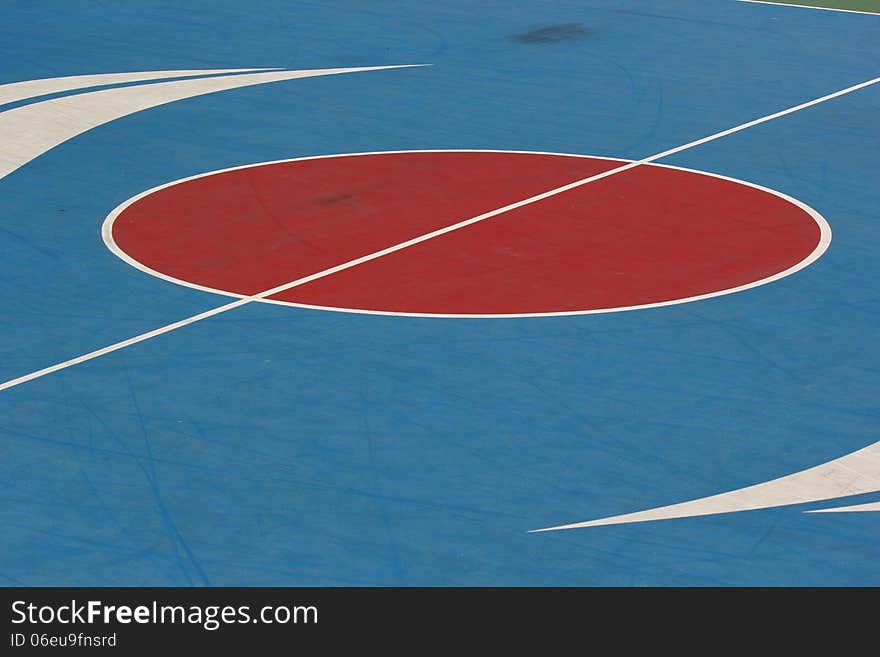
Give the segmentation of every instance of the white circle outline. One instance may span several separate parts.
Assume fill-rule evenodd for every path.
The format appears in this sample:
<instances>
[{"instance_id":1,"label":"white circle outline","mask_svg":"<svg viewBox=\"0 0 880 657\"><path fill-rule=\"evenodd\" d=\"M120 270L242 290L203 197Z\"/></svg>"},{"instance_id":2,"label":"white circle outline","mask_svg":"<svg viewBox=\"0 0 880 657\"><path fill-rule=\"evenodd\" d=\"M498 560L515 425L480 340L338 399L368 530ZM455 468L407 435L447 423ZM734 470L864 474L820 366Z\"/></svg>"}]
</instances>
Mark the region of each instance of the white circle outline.
<instances>
[{"instance_id":1,"label":"white circle outline","mask_svg":"<svg viewBox=\"0 0 880 657\"><path fill-rule=\"evenodd\" d=\"M818 260L829 248L832 238L832 231L828 222L819 212L802 202L782 192L750 182L711 172L652 162L639 165L665 168L717 178L760 190L783 199L806 212L820 227L820 239L813 251L803 260L780 272L756 281L731 288L689 297L639 305L570 311L498 314L452 314L387 311L314 305L262 298L253 300L263 303L334 312L377 315L428 318L486 319L553 317L611 313L654 308L693 302L744 291L774 282L798 272ZM101 233L104 243L112 253L131 266L155 277L180 285L206 292L239 299L250 296L204 286L166 275L134 259L117 245L112 235L113 224L123 211L142 198L169 187L216 174L283 163L329 158L418 153L495 153L545 155L612 161L627 164L637 160L578 154L535 151L480 149L419 149L411 150L377 151L321 155L282 159L236 166L210 171L179 179L150 188L126 200L111 211L102 224Z\"/></svg>"}]
</instances>

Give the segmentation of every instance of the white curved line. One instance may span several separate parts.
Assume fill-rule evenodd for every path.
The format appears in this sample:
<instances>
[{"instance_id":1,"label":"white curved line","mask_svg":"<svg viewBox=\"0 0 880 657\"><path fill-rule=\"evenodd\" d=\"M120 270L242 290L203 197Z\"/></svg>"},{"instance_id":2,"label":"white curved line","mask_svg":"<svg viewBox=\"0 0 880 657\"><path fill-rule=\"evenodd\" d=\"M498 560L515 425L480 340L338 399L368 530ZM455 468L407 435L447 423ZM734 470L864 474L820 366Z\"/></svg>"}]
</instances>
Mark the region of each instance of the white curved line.
<instances>
[{"instance_id":1,"label":"white curved line","mask_svg":"<svg viewBox=\"0 0 880 657\"><path fill-rule=\"evenodd\" d=\"M248 68L242 69L173 70L111 73L59 77L20 81L0 85L0 105L45 95L80 89L117 84L176 78L263 71L280 69L274 68Z\"/></svg>"},{"instance_id":2,"label":"white curved line","mask_svg":"<svg viewBox=\"0 0 880 657\"><path fill-rule=\"evenodd\" d=\"M147 85L107 89L46 100L0 112L0 180L31 160L64 142L95 127L140 111L168 103L206 94L249 86L300 78L396 68L400 66L367 67L264 72L205 78L177 80Z\"/></svg>"},{"instance_id":3,"label":"white curved line","mask_svg":"<svg viewBox=\"0 0 880 657\"><path fill-rule=\"evenodd\" d=\"M777 281L805 268L820 258L829 247L832 239L831 227L819 212L800 201L781 192L753 183L714 173L670 165L618 158L554 152L480 149L421 149L415 150L381 151L336 154L284 159L237 166L202 173L169 182L144 191L125 201L111 211L103 223L101 231L104 243L111 252L128 264L144 272L163 280L202 291L240 299L250 296L197 284L162 273L131 257L115 241L112 231L115 221L126 209L139 200L163 189L213 175L234 171L292 162L343 157L352 157L374 155L395 155L413 153L490 153L545 155L611 161L624 165L576 182L594 181L639 165L672 169L716 178L754 188L781 198L806 212L819 225L820 239L811 253L801 261L782 271L759 280L731 288L689 297L639 305L583 310L527 313L465 314L401 312L314 305L270 299L263 295L253 300L264 303L325 311L375 315L432 318L479 319L499 319L553 317L611 313L656 308L698 301L743 291ZM453 225L462 226L494 216L515 206L524 205L571 188L567 185ZM452 226L426 234L433 237L449 231Z\"/></svg>"},{"instance_id":4,"label":"white curved line","mask_svg":"<svg viewBox=\"0 0 880 657\"><path fill-rule=\"evenodd\" d=\"M807 511L804 513L826 513L859 512L880 512L880 502L873 502L863 504L813 510Z\"/></svg>"},{"instance_id":5,"label":"white curved line","mask_svg":"<svg viewBox=\"0 0 880 657\"><path fill-rule=\"evenodd\" d=\"M600 526L694 517L769 508L820 501L880 491L880 442L875 442L865 448L806 470L748 487L685 502L628 514L534 530L532 533Z\"/></svg>"}]
</instances>

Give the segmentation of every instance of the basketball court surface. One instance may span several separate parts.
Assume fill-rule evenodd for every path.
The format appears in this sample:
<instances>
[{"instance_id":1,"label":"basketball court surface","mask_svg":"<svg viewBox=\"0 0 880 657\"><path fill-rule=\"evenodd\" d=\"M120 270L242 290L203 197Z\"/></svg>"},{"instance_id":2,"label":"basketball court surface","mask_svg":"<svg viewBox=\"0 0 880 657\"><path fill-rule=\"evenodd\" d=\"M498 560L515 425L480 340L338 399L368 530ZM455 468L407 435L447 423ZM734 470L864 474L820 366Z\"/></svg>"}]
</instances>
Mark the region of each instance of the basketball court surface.
<instances>
[{"instance_id":1,"label":"basketball court surface","mask_svg":"<svg viewBox=\"0 0 880 657\"><path fill-rule=\"evenodd\" d=\"M876 340L880 317L880 3L871 0L788 4L731 0L587 0L555 2L191 2L60 0L3 4L0 76L0 450L0 579L5 585L136 586L875 586L880 584L880 351Z\"/></svg>"}]
</instances>

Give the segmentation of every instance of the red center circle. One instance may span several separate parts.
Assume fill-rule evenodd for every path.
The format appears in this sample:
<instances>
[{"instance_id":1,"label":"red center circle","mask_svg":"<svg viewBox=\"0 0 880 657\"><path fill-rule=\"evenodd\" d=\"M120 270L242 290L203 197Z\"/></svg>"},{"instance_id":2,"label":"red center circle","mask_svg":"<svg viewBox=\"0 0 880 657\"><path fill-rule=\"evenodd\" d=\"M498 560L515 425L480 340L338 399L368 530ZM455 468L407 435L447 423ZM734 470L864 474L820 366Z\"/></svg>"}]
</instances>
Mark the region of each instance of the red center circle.
<instances>
[{"instance_id":1,"label":"red center circle","mask_svg":"<svg viewBox=\"0 0 880 657\"><path fill-rule=\"evenodd\" d=\"M656 165L641 165L516 208L273 295L270 300L338 309L433 315L494 315L590 312L678 302L765 282L817 257L826 224L818 214L780 194L742 182L703 173ZM157 188L124 205L108 218L110 244L138 265L178 282L240 295L254 295L591 176L625 165L626 161L567 155L478 151L419 151L310 158L263 164L212 173Z\"/></svg>"}]
</instances>

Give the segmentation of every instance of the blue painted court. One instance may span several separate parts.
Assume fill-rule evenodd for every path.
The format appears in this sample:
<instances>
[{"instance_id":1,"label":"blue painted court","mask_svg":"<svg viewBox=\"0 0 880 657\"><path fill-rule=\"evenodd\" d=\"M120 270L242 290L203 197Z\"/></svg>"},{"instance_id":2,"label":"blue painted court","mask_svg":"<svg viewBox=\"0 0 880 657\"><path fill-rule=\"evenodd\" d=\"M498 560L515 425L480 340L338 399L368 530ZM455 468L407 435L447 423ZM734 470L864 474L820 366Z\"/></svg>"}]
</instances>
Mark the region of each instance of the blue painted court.
<instances>
[{"instance_id":1,"label":"blue painted court","mask_svg":"<svg viewBox=\"0 0 880 657\"><path fill-rule=\"evenodd\" d=\"M0 357L0 413L0 584L37 586L449 586L880 586L880 351L876 337L880 316L880 15L723 0L578 0L514 3L288 2L47 1L3 3L1 84L89 75L81 84L35 87L0 106ZM518 270L531 256L486 239L486 252L435 246L502 223L515 233L519 214L553 206L515 238L547 253L618 219L613 202L592 213L593 191L633 173L671 166L740 181L816 215L814 251L760 275L748 269L746 250L706 259L747 278L671 297L640 297L607 307L540 308L511 317L453 317L459 300L498 299L483 274L541 297L541 280ZM630 168L594 181L585 172L546 186L547 192L575 180L579 188L537 200L539 164L495 200L496 187L447 179L456 170L428 171L432 183L407 184L399 174L347 180L350 195L322 197L337 213L294 230L284 223L284 242L263 240L252 271L294 244L323 263L254 288L230 289L173 273L201 257L215 273L234 273L251 250L225 227L259 233L236 208L242 197L264 203L255 175L219 209L196 217L226 261L199 239L181 248L175 232L179 202L140 220L170 222L153 239L172 245L140 269L107 247L106 218L142 192L208 172L336 154L465 150L582 155ZM618 195L645 203L644 226L682 211L710 236L728 220L756 222L749 208L718 195L715 211L695 211L696 191L665 202L623 185ZM344 255L327 245L348 225L351 194L396 208L395 240L368 245L371 224ZM403 276L426 312L336 304L344 277L330 266L343 264L353 287L362 275L385 300ZM466 195L469 211L446 220L448 226L523 200L529 203L437 237L412 223ZM309 274L324 280L294 285L288 303L272 303L268 291ZM289 178L291 200L313 190L293 167ZM583 262L631 242L597 240ZM560 236L558 220L574 217L582 228ZM758 241L789 239L755 223ZM263 203L267 227L288 221ZM301 75L289 71L367 68L372 70ZM575 291L595 284L594 274L577 274ZM682 504L655 517L617 518ZM399 274L379 269L405 256ZM125 81L95 76L140 71ZM612 522L536 533L606 518ZM152 254L153 241L132 239Z\"/></svg>"}]
</instances>

